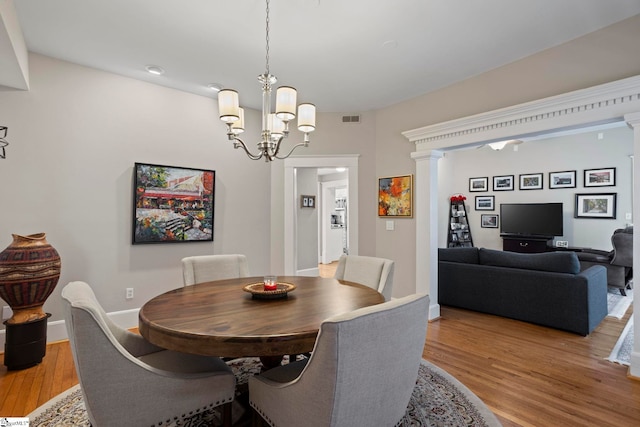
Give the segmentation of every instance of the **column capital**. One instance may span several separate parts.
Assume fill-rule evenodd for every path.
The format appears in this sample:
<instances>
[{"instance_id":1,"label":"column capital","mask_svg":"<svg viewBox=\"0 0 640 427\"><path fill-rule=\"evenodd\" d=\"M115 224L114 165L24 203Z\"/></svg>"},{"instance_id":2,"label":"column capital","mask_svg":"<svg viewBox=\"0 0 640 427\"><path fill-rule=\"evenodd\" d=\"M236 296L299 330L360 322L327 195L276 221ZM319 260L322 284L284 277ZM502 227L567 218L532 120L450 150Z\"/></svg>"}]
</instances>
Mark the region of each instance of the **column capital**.
<instances>
[{"instance_id":1,"label":"column capital","mask_svg":"<svg viewBox=\"0 0 640 427\"><path fill-rule=\"evenodd\" d=\"M640 112L635 112L633 113L629 113L624 115L624 119L628 126L632 128L640 127Z\"/></svg>"},{"instance_id":2,"label":"column capital","mask_svg":"<svg viewBox=\"0 0 640 427\"><path fill-rule=\"evenodd\" d=\"M424 160L430 160L434 159L436 160L441 158L444 156L444 152L440 150L426 150L422 151L411 152L411 158L415 160L416 162Z\"/></svg>"}]
</instances>

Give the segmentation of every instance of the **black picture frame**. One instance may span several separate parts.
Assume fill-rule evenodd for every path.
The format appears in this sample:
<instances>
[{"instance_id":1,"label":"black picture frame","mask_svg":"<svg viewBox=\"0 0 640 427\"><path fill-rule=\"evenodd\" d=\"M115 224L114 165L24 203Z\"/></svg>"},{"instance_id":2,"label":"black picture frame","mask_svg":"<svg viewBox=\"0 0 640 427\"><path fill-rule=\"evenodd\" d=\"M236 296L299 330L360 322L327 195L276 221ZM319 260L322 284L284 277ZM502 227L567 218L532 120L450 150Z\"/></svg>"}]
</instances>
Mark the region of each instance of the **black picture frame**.
<instances>
[{"instance_id":1,"label":"black picture frame","mask_svg":"<svg viewBox=\"0 0 640 427\"><path fill-rule=\"evenodd\" d=\"M499 215L495 214L482 214L481 217L481 228L498 228L499 224Z\"/></svg>"},{"instance_id":2,"label":"black picture frame","mask_svg":"<svg viewBox=\"0 0 640 427\"><path fill-rule=\"evenodd\" d=\"M132 244L212 242L214 237L215 171L204 169L143 163L135 163L133 170L133 207Z\"/></svg>"},{"instance_id":3,"label":"black picture frame","mask_svg":"<svg viewBox=\"0 0 640 427\"><path fill-rule=\"evenodd\" d=\"M469 191L472 192L484 192L488 191L488 177L471 177L473 178L469 178Z\"/></svg>"},{"instance_id":4,"label":"black picture frame","mask_svg":"<svg viewBox=\"0 0 640 427\"><path fill-rule=\"evenodd\" d=\"M599 187L616 186L616 167L609 167L611 168L587 169L584 170L584 179L583 183L584 187Z\"/></svg>"},{"instance_id":5,"label":"black picture frame","mask_svg":"<svg viewBox=\"0 0 640 427\"><path fill-rule=\"evenodd\" d=\"M519 190L538 190L543 189L543 173L535 173L531 174L519 174Z\"/></svg>"},{"instance_id":6,"label":"black picture frame","mask_svg":"<svg viewBox=\"0 0 640 427\"><path fill-rule=\"evenodd\" d=\"M493 176L493 191L514 191L514 175L502 175L500 176Z\"/></svg>"},{"instance_id":7,"label":"black picture frame","mask_svg":"<svg viewBox=\"0 0 640 427\"><path fill-rule=\"evenodd\" d=\"M491 211L495 210L495 196L491 195L489 196L475 196L475 210L478 211L482 210L485 211Z\"/></svg>"},{"instance_id":8,"label":"black picture frame","mask_svg":"<svg viewBox=\"0 0 640 427\"><path fill-rule=\"evenodd\" d=\"M549 172L549 189L576 188L576 170L570 170L568 171Z\"/></svg>"},{"instance_id":9,"label":"black picture frame","mask_svg":"<svg viewBox=\"0 0 640 427\"><path fill-rule=\"evenodd\" d=\"M617 193L577 193L575 196L575 205L574 218L580 218L611 219L616 219L616 205Z\"/></svg>"}]
</instances>

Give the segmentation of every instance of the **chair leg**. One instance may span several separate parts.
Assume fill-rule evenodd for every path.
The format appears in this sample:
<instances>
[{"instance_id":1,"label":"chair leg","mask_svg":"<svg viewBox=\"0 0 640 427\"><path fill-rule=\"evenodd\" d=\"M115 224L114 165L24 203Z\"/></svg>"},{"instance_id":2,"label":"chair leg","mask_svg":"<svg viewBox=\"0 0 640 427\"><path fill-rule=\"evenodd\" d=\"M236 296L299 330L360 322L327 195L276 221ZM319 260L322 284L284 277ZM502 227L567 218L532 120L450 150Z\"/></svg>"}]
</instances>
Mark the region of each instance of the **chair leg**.
<instances>
[{"instance_id":1,"label":"chair leg","mask_svg":"<svg viewBox=\"0 0 640 427\"><path fill-rule=\"evenodd\" d=\"M623 287L624 288L620 288L620 291L621 295L626 296L627 296L625 288Z\"/></svg>"},{"instance_id":2,"label":"chair leg","mask_svg":"<svg viewBox=\"0 0 640 427\"><path fill-rule=\"evenodd\" d=\"M232 402L225 403L227 404L222 405L221 411L222 419L222 423L223 427L232 427Z\"/></svg>"}]
</instances>

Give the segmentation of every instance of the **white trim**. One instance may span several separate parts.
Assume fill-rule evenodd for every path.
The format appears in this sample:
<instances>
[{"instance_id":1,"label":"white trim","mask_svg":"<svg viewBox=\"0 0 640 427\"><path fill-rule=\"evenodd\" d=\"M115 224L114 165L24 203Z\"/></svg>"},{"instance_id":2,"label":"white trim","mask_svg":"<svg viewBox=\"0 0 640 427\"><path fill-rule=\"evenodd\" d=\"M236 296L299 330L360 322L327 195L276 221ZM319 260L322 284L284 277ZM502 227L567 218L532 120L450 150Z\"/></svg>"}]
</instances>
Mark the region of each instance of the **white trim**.
<instances>
[{"instance_id":1,"label":"white trim","mask_svg":"<svg viewBox=\"0 0 640 427\"><path fill-rule=\"evenodd\" d=\"M349 237L350 253L358 254L358 193L358 161L359 155L337 155L329 156L319 155L317 156L302 156L290 157L284 160L284 236L284 267L285 275L294 275L297 262L297 247L296 230L295 169L301 167L319 168L330 167L348 167L348 199L353 201L350 206L347 223L351 225L348 229Z\"/></svg>"},{"instance_id":2,"label":"white trim","mask_svg":"<svg viewBox=\"0 0 640 427\"><path fill-rule=\"evenodd\" d=\"M301 270L297 270L296 273L297 276L318 277L319 275L319 269L320 268L317 267L313 268L305 269Z\"/></svg>"},{"instance_id":3,"label":"white trim","mask_svg":"<svg viewBox=\"0 0 640 427\"><path fill-rule=\"evenodd\" d=\"M416 144L417 150L428 150L436 148L445 148L489 142L493 140L524 138L558 130L566 130L584 126L588 124L601 124L622 121L624 114L640 110L640 76L635 76L626 79L568 93L436 124L402 132L405 137Z\"/></svg>"},{"instance_id":4,"label":"white trim","mask_svg":"<svg viewBox=\"0 0 640 427\"><path fill-rule=\"evenodd\" d=\"M138 318L139 308L109 313L106 315L120 327L127 329L138 327ZM64 320L55 320L47 323L47 343L50 343L68 339L68 336ZM0 330L0 345L3 353L6 340L6 329Z\"/></svg>"}]
</instances>

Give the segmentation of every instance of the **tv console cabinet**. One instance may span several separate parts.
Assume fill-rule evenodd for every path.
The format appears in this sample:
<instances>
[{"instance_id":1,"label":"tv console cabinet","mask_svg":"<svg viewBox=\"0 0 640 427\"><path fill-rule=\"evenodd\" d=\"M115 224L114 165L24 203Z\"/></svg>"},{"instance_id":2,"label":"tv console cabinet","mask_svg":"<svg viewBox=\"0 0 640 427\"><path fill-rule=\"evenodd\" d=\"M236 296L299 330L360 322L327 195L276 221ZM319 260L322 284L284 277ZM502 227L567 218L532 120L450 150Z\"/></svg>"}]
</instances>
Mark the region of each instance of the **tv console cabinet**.
<instances>
[{"instance_id":1,"label":"tv console cabinet","mask_svg":"<svg viewBox=\"0 0 640 427\"><path fill-rule=\"evenodd\" d=\"M539 253L548 251L548 247L551 245L553 238L545 236L525 236L501 235L503 242L503 250L507 251L525 253Z\"/></svg>"}]
</instances>

